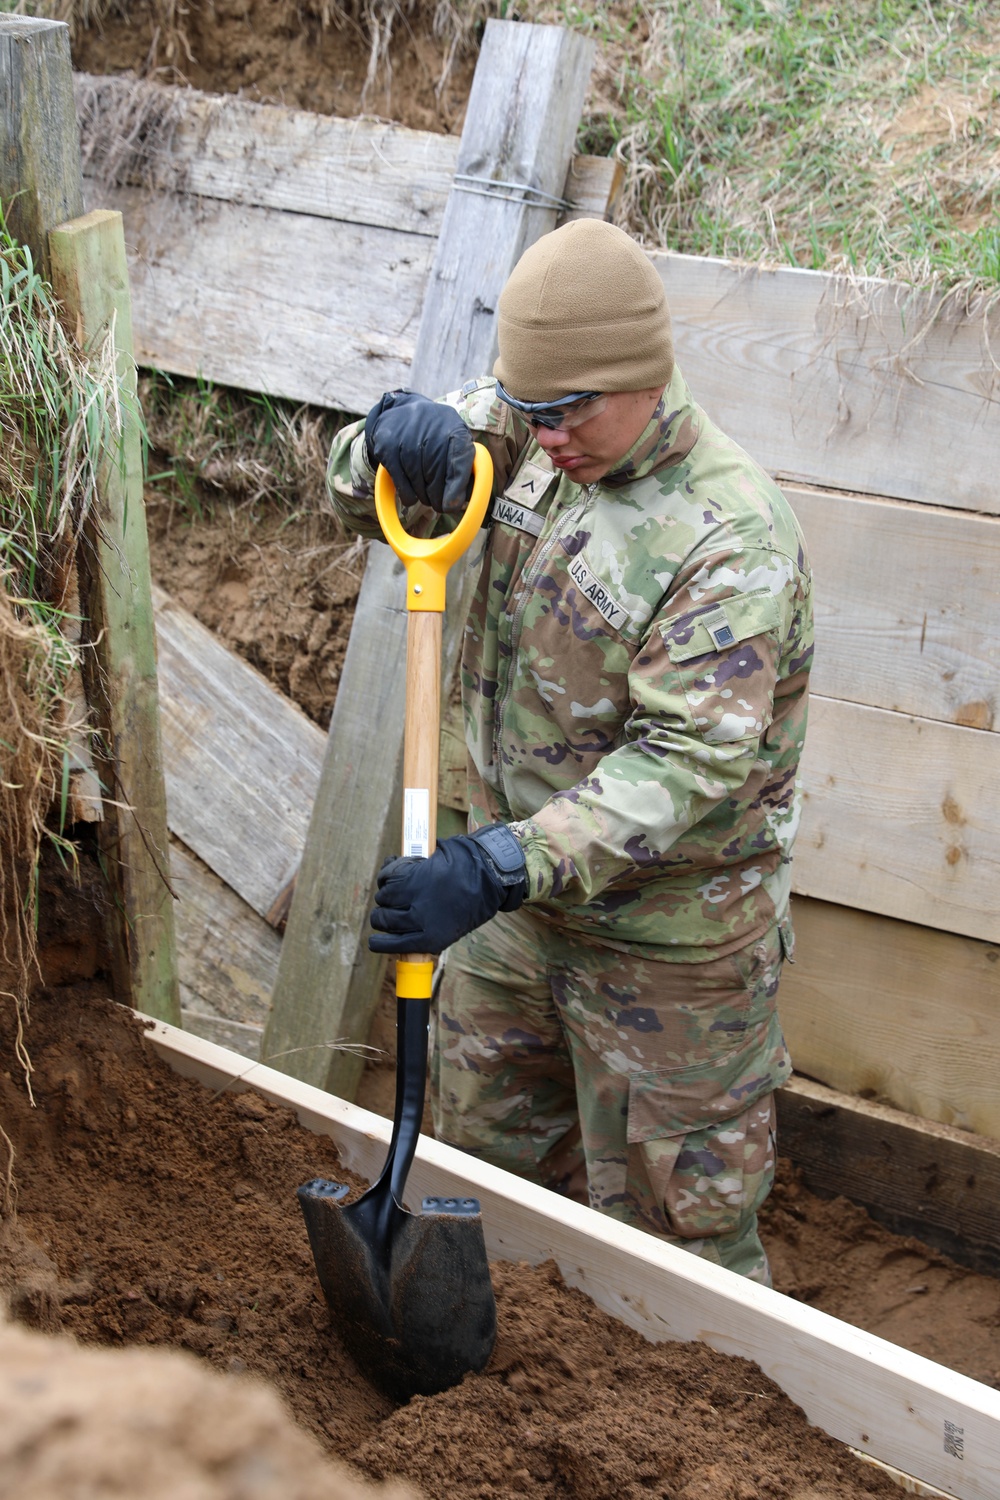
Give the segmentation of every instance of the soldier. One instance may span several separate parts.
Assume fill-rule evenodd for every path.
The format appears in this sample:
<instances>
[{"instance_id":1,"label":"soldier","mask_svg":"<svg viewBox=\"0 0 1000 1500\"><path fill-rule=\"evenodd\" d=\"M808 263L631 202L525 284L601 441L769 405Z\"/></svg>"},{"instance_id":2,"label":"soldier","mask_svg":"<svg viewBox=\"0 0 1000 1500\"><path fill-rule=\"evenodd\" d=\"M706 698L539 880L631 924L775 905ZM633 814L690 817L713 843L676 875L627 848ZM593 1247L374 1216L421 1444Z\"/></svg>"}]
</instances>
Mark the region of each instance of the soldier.
<instances>
[{"instance_id":1,"label":"soldier","mask_svg":"<svg viewBox=\"0 0 1000 1500\"><path fill-rule=\"evenodd\" d=\"M791 958L790 866L812 644L811 581L802 538L786 500L765 473L697 407L675 363L664 287L648 258L621 229L582 219L544 236L523 255L499 299L499 355L493 372L438 403L405 390L390 393L333 444L328 480L336 508L352 530L378 537L372 497L377 464L391 472L409 531L444 523L466 503L476 438L495 462L494 497L461 666L470 795L470 833L444 840L429 860L396 859L381 872L370 947L388 953L449 950L431 1051L434 1116L438 1137L763 1283L770 1279L756 1218L774 1176L774 1092L791 1070L775 1007L782 957Z\"/></svg>"}]
</instances>

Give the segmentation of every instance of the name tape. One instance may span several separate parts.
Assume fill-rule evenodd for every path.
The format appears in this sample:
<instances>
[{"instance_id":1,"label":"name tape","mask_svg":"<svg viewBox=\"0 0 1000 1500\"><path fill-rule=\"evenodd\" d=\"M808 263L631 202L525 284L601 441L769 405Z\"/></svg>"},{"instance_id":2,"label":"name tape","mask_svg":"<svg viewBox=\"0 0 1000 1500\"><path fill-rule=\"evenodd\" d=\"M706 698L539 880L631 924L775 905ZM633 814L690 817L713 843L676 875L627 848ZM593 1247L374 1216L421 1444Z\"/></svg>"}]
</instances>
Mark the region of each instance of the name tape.
<instances>
[{"instance_id":1,"label":"name tape","mask_svg":"<svg viewBox=\"0 0 1000 1500\"><path fill-rule=\"evenodd\" d=\"M503 524L508 525L537 537L544 527L544 517L521 505L511 502L505 495L497 498L493 506L493 519Z\"/></svg>"},{"instance_id":2,"label":"name tape","mask_svg":"<svg viewBox=\"0 0 1000 1500\"><path fill-rule=\"evenodd\" d=\"M591 571L581 556L576 556L569 565L569 572L583 594L613 628L619 631L629 618L628 612L614 601L604 585Z\"/></svg>"}]
</instances>

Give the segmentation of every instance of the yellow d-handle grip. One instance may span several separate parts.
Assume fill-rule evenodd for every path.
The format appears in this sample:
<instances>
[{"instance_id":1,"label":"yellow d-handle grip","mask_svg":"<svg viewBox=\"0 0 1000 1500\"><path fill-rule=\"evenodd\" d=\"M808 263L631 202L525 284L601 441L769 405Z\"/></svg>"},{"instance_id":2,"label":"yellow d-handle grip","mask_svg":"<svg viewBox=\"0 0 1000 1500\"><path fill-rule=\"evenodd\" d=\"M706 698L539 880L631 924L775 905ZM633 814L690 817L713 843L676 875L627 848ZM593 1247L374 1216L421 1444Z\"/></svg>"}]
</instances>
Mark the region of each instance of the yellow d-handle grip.
<instances>
[{"instance_id":1,"label":"yellow d-handle grip","mask_svg":"<svg viewBox=\"0 0 1000 1500\"><path fill-rule=\"evenodd\" d=\"M404 529L397 514L395 486L387 470L380 465L375 480L375 501L377 516L386 540L407 569L407 610L443 612L445 608L445 578L450 567L467 549L481 525L490 499L493 471L490 455L484 446L476 443L473 473L473 491L467 507L455 529L444 536L428 539L411 537Z\"/></svg>"}]
</instances>

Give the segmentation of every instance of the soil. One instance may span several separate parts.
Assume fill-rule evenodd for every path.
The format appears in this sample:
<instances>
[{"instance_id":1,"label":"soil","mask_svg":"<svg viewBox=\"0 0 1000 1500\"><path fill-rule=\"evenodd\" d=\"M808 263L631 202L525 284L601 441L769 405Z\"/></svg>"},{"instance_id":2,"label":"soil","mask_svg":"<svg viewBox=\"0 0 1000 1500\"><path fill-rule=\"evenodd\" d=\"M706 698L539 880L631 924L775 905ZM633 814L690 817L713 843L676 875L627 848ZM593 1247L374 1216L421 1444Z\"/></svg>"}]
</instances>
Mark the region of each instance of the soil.
<instances>
[{"instance_id":1,"label":"soil","mask_svg":"<svg viewBox=\"0 0 1000 1500\"><path fill-rule=\"evenodd\" d=\"M365 559L364 548L347 544L334 516L314 511L291 511L276 503L230 505L223 501L208 504L201 514L185 511L149 487L146 496L152 570L155 581L234 651L246 659L323 728L328 727L347 644Z\"/></svg>"},{"instance_id":2,"label":"soil","mask_svg":"<svg viewBox=\"0 0 1000 1500\"><path fill-rule=\"evenodd\" d=\"M404 1476L436 1498L620 1500L834 1500L898 1494L893 1485L808 1424L799 1409L753 1365L692 1344L649 1345L563 1285L553 1265L500 1264L494 1268L500 1335L487 1371L446 1392L395 1408L365 1381L340 1346L321 1297L293 1189L315 1175L343 1177L330 1142L298 1128L290 1112L250 1094L213 1093L172 1073L148 1048L135 1016L105 999L97 980L43 992L34 1002L30 1037L35 1108L10 1072L0 1075L0 1115L18 1153L19 1210L16 1224L7 1221L0 1270L16 1318L41 1330L70 1332L86 1344L176 1346L231 1374L262 1376L277 1387L298 1422L327 1448L371 1477Z\"/></svg>"},{"instance_id":3,"label":"soil","mask_svg":"<svg viewBox=\"0 0 1000 1500\"><path fill-rule=\"evenodd\" d=\"M186 84L208 92L238 93L255 102L274 103L347 118L364 113L381 115L417 129L447 133L460 132L475 64L475 46L448 63L448 38L433 33L434 6L401 7L373 83L366 88L371 53L370 34L343 12L361 9L349 3L320 4L285 0L194 0L184 8L162 0L131 0L91 25L80 27L73 41L73 62L76 69L100 75L128 71L172 84ZM321 10L328 9L332 19L324 25Z\"/></svg>"}]
</instances>

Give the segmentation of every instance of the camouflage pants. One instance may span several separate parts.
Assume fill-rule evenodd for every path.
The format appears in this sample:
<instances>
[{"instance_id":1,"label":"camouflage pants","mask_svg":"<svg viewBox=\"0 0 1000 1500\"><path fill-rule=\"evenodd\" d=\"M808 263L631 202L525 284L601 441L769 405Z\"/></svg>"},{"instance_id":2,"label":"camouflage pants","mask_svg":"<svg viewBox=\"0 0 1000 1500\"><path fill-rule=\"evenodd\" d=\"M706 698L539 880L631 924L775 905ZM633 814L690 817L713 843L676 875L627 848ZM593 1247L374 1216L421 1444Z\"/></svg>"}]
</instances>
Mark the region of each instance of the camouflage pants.
<instances>
[{"instance_id":1,"label":"camouflage pants","mask_svg":"<svg viewBox=\"0 0 1000 1500\"><path fill-rule=\"evenodd\" d=\"M438 1138L544 1186L556 1189L754 1280L770 1283L767 1261L757 1233L757 1210L771 1188L774 1170L774 1090L791 1071L775 1008L783 950L777 928L745 950L697 965L638 959L554 928L524 909L494 919L450 949L433 1028L432 1073L434 1119Z\"/></svg>"}]
</instances>

